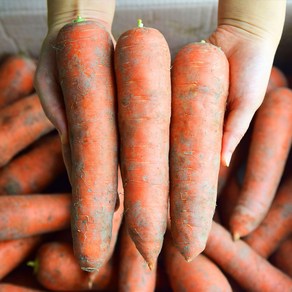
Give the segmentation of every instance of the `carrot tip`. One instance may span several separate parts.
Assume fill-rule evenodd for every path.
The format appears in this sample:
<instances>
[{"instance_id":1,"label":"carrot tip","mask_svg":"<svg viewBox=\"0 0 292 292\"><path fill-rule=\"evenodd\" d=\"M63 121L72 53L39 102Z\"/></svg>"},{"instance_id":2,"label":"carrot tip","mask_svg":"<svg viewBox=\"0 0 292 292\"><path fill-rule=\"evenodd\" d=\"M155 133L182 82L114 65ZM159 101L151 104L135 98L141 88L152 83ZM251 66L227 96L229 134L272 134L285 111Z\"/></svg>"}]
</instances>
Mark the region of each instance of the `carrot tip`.
<instances>
[{"instance_id":1,"label":"carrot tip","mask_svg":"<svg viewBox=\"0 0 292 292\"><path fill-rule=\"evenodd\" d=\"M233 235L233 240L236 241L240 239L240 234L235 232Z\"/></svg>"}]
</instances>

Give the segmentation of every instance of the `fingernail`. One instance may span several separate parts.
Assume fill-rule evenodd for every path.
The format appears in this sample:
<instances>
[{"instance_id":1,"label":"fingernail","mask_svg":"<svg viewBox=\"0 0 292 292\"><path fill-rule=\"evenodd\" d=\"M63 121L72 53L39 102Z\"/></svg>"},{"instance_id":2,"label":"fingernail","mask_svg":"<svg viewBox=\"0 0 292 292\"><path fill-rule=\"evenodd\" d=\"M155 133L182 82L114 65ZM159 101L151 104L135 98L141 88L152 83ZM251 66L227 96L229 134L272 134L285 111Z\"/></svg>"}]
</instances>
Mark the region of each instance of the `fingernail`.
<instances>
[{"instance_id":1,"label":"fingernail","mask_svg":"<svg viewBox=\"0 0 292 292\"><path fill-rule=\"evenodd\" d=\"M232 155L232 153L231 152L227 152L225 155L225 157L224 162L226 167L229 167Z\"/></svg>"}]
</instances>

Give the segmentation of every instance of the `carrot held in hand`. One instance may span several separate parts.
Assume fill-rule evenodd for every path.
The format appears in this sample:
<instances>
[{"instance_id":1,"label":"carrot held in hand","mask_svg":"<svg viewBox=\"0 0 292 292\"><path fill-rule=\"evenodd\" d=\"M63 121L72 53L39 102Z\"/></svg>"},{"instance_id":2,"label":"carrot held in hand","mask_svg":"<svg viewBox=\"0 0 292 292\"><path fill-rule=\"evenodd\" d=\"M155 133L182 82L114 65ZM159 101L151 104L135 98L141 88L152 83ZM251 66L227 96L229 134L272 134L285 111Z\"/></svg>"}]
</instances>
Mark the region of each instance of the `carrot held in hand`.
<instances>
[{"instance_id":1,"label":"carrot held in hand","mask_svg":"<svg viewBox=\"0 0 292 292\"><path fill-rule=\"evenodd\" d=\"M4 60L0 67L0 109L22 97L29 95L33 90L33 84L34 76L36 69L36 63L30 58L18 55L13 55Z\"/></svg>"},{"instance_id":2,"label":"carrot held in hand","mask_svg":"<svg viewBox=\"0 0 292 292\"><path fill-rule=\"evenodd\" d=\"M169 129L171 109L170 55L168 44L161 33L156 29L144 27L140 21L138 27L130 30L121 35L117 43L115 53L115 66L118 94L118 111L121 146L121 169L125 192L125 218L129 233L137 248L148 264L150 268L154 267L157 257L161 250L167 223L168 195L169 189L169 169L168 165L169 143Z\"/></svg>"},{"instance_id":3,"label":"carrot held in hand","mask_svg":"<svg viewBox=\"0 0 292 292\"><path fill-rule=\"evenodd\" d=\"M0 280L9 273L23 261L34 249L40 241L40 236L35 236L33 237L23 238L19 239L4 241L0 241Z\"/></svg>"},{"instance_id":4,"label":"carrot held in hand","mask_svg":"<svg viewBox=\"0 0 292 292\"><path fill-rule=\"evenodd\" d=\"M60 138L57 134L52 136L46 136L35 143L33 147L28 151L18 156L9 163L0 169L0 196L3 195L27 194L38 193L42 191L60 174L65 171L64 163L62 158Z\"/></svg>"},{"instance_id":5,"label":"carrot held in hand","mask_svg":"<svg viewBox=\"0 0 292 292\"><path fill-rule=\"evenodd\" d=\"M204 249L211 226L216 201L223 123L229 80L229 65L226 57L221 49L205 42L192 43L181 49L175 58L172 69L172 107L170 149L170 204L171 230L174 243L186 260L190 261Z\"/></svg>"},{"instance_id":6,"label":"carrot held in hand","mask_svg":"<svg viewBox=\"0 0 292 292\"><path fill-rule=\"evenodd\" d=\"M243 184L237 205L230 219L230 228L235 238L245 236L257 228L266 215L272 202L282 175L287 157L291 146L292 136L292 91L286 88L276 88L266 95L263 103L257 113L254 126L245 175Z\"/></svg>"},{"instance_id":7,"label":"carrot held in hand","mask_svg":"<svg viewBox=\"0 0 292 292\"><path fill-rule=\"evenodd\" d=\"M28 97L22 99L0 110L0 154L0 167L4 166L12 157L32 143L40 137L48 133L54 129L53 125L49 121L45 115L40 102L38 96L34 94Z\"/></svg>"},{"instance_id":8,"label":"carrot held in hand","mask_svg":"<svg viewBox=\"0 0 292 292\"><path fill-rule=\"evenodd\" d=\"M71 196L68 194L55 194L51 195L47 194L45 195L28 195L24 196L20 195L10 196L0 196L0 240L7 240L20 238L60 230L70 226L70 218Z\"/></svg>"},{"instance_id":9,"label":"carrot held in hand","mask_svg":"<svg viewBox=\"0 0 292 292\"><path fill-rule=\"evenodd\" d=\"M196 257L192 262L188 263L179 252L173 245L172 241L170 236L165 243L164 250L164 257L166 269L168 274L171 286L174 291L193 291L200 292L215 291L219 292L220 291L225 292L232 291L231 287L228 281L224 275L216 265L210 260L205 256L201 254Z\"/></svg>"},{"instance_id":10,"label":"carrot held in hand","mask_svg":"<svg viewBox=\"0 0 292 292\"><path fill-rule=\"evenodd\" d=\"M113 67L113 45L110 35L103 26L96 22L88 21L83 21L68 24L61 29L57 37L56 52L59 80L64 98L68 127L72 164L71 180L73 201L71 222L73 238L74 251L82 269L89 271L98 270L103 264L111 243L112 220L117 197L117 170L118 166L117 155L117 135L115 109L115 85Z\"/></svg>"},{"instance_id":11,"label":"carrot held in hand","mask_svg":"<svg viewBox=\"0 0 292 292\"><path fill-rule=\"evenodd\" d=\"M130 236L126 225L124 225L122 229L121 237L119 269L119 291L124 292L133 292L137 291L144 292L151 292L155 290L156 276L156 263L150 271L145 261L137 249Z\"/></svg>"},{"instance_id":12,"label":"carrot held in hand","mask_svg":"<svg viewBox=\"0 0 292 292\"><path fill-rule=\"evenodd\" d=\"M262 256L267 258L276 250L280 243L284 239L291 233L292 229L292 176L286 181L280 187L275 199L272 204L270 209L267 215L262 222L260 226L251 233L244 239L256 252Z\"/></svg>"},{"instance_id":13,"label":"carrot held in hand","mask_svg":"<svg viewBox=\"0 0 292 292\"><path fill-rule=\"evenodd\" d=\"M266 260L259 255L243 241L239 240L234 242L231 234L220 225L213 222L212 228L208 240L205 251L204 251L207 256L221 267L223 271L232 276L245 290L259 292L278 291L285 292L291 291L292 287L292 280L280 271L274 267Z\"/></svg>"}]
</instances>

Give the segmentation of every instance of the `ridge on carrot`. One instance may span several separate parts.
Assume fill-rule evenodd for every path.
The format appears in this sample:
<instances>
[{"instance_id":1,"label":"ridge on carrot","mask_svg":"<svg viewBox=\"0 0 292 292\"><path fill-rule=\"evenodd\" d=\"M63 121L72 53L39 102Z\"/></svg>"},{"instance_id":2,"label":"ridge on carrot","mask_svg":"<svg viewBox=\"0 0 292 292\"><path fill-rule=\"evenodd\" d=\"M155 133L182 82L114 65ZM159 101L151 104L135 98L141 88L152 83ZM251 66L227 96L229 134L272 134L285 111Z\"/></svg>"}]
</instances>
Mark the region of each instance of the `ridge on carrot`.
<instances>
[{"instance_id":1,"label":"ridge on carrot","mask_svg":"<svg viewBox=\"0 0 292 292\"><path fill-rule=\"evenodd\" d=\"M171 109L170 53L168 45L164 37L158 30L142 26L142 21L138 19L138 26L122 34L117 42L115 53L115 66L118 94L118 114L119 120L121 168L125 193L125 220L128 227L129 233L137 248L148 264L150 269L155 266L157 257L161 250L167 223L168 195L169 187L169 168L168 164L169 144L169 129Z\"/></svg>"},{"instance_id":2,"label":"ridge on carrot","mask_svg":"<svg viewBox=\"0 0 292 292\"><path fill-rule=\"evenodd\" d=\"M116 116L115 111L116 104L113 59L114 47L109 33L101 23L90 21L78 21L65 25L59 32L56 43L57 47L56 55L59 80L63 94L66 112L72 164L71 182L72 186L72 213L71 222L74 251L82 269L86 271L96 271L102 266L110 247L112 228L112 222L117 196L117 173L118 169Z\"/></svg>"}]
</instances>

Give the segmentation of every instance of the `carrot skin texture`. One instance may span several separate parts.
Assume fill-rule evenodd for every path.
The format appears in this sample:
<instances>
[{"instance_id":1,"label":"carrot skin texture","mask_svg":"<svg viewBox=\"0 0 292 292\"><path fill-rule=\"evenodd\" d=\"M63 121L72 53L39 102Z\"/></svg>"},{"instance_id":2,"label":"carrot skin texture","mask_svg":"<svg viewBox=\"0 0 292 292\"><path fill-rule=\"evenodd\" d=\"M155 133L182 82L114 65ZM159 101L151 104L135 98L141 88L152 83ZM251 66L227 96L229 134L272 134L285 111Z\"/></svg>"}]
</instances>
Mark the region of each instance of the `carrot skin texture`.
<instances>
[{"instance_id":1,"label":"carrot skin texture","mask_svg":"<svg viewBox=\"0 0 292 292\"><path fill-rule=\"evenodd\" d=\"M9 283L0 283L0 292L41 292L41 290L38 290L25 287L16 285Z\"/></svg>"},{"instance_id":2,"label":"carrot skin texture","mask_svg":"<svg viewBox=\"0 0 292 292\"><path fill-rule=\"evenodd\" d=\"M291 291L292 285L292 280L251 249L244 241L238 240L234 242L230 233L221 226L213 222L213 223L209 238L204 252L207 256L221 267L223 271L232 276L242 287L248 291L253 291L258 292L267 291Z\"/></svg>"},{"instance_id":3,"label":"carrot skin texture","mask_svg":"<svg viewBox=\"0 0 292 292\"><path fill-rule=\"evenodd\" d=\"M0 154L1 152L0 161L0 168L10 161L12 157L42 136L48 133L54 129L54 127L46 117L39 100L38 96L34 94L28 97L22 99L0 110Z\"/></svg>"},{"instance_id":4,"label":"carrot skin texture","mask_svg":"<svg viewBox=\"0 0 292 292\"><path fill-rule=\"evenodd\" d=\"M0 195L30 194L42 192L56 177L65 171L65 168L62 156L60 139L58 135L45 137L36 142L34 146L26 153L22 154L0 169Z\"/></svg>"},{"instance_id":5,"label":"carrot skin texture","mask_svg":"<svg viewBox=\"0 0 292 292\"><path fill-rule=\"evenodd\" d=\"M33 84L34 76L36 69L36 64L32 59L24 57L18 55L14 55L7 58L2 64L0 68L0 108L2 108L22 97L29 95L33 90Z\"/></svg>"},{"instance_id":6,"label":"carrot skin texture","mask_svg":"<svg viewBox=\"0 0 292 292\"><path fill-rule=\"evenodd\" d=\"M292 176L288 180L283 183L280 187L275 199L267 215L259 227L256 229L244 239L255 251L263 257L268 258L277 248L282 241L291 233L292 219Z\"/></svg>"},{"instance_id":7,"label":"carrot skin texture","mask_svg":"<svg viewBox=\"0 0 292 292\"><path fill-rule=\"evenodd\" d=\"M215 207L220 159L223 122L229 81L229 65L226 57L220 49L208 43L191 43L180 50L175 58L172 69L172 106L170 148L170 209L172 237L176 246L188 262L203 251L210 230Z\"/></svg>"},{"instance_id":8,"label":"carrot skin texture","mask_svg":"<svg viewBox=\"0 0 292 292\"><path fill-rule=\"evenodd\" d=\"M284 272L286 274L292 278L292 237L288 237L284 242L282 242L280 246L271 258L271 262L278 268Z\"/></svg>"},{"instance_id":9,"label":"carrot skin texture","mask_svg":"<svg viewBox=\"0 0 292 292\"><path fill-rule=\"evenodd\" d=\"M268 93L274 89L278 87L287 87L288 85L288 80L280 69L274 66L273 66L271 70L271 74L269 80L267 89L266 93Z\"/></svg>"},{"instance_id":10,"label":"carrot skin texture","mask_svg":"<svg viewBox=\"0 0 292 292\"><path fill-rule=\"evenodd\" d=\"M57 194L49 195L28 195L24 196L20 195L10 196L0 196L0 240L10 240L59 230L69 227L70 223L70 218L71 196L68 194Z\"/></svg>"},{"instance_id":11,"label":"carrot skin texture","mask_svg":"<svg viewBox=\"0 0 292 292\"><path fill-rule=\"evenodd\" d=\"M117 135L115 109L115 85L113 67L113 45L110 35L102 26L95 22L85 21L66 25L60 31L57 38L57 48L56 53L59 78L64 98L67 117L72 165L72 171L71 175L73 200L71 225L72 229L74 251L82 269L89 271L98 270L103 264L111 242L112 221L117 195L117 170L118 166L117 151Z\"/></svg>"},{"instance_id":12,"label":"carrot skin texture","mask_svg":"<svg viewBox=\"0 0 292 292\"><path fill-rule=\"evenodd\" d=\"M277 88L267 94L262 105L258 111L255 122L253 132L244 180L240 195L236 206L230 220L230 226L232 233L241 236L246 236L257 228L266 215L269 209L274 197L283 172L286 160L291 146L292 136L292 91L286 88Z\"/></svg>"},{"instance_id":13,"label":"carrot skin texture","mask_svg":"<svg viewBox=\"0 0 292 292\"><path fill-rule=\"evenodd\" d=\"M167 218L169 183L169 168L168 164L169 146L169 131L171 107L170 53L168 45L162 34L156 29L144 27L145 28L135 28L126 32L118 39L115 52L115 66L118 94L118 114L121 146L120 150L121 162L121 169L125 192L125 218L129 233L139 251L150 267L155 264L157 257L161 250L163 239L167 224Z\"/></svg>"},{"instance_id":14,"label":"carrot skin texture","mask_svg":"<svg viewBox=\"0 0 292 292\"><path fill-rule=\"evenodd\" d=\"M0 241L0 263L1 261L0 270L0 280L5 276L22 262L34 249L38 245L40 241L40 236L35 236L33 237L23 238L19 239L4 241Z\"/></svg>"},{"instance_id":15,"label":"carrot skin texture","mask_svg":"<svg viewBox=\"0 0 292 292\"><path fill-rule=\"evenodd\" d=\"M133 292L137 291L146 292L150 292L155 290L156 278L156 265L153 266L152 270L150 270L147 264L137 249L130 236L127 229L125 224L122 229L121 236L121 242L119 262L119 291L124 292Z\"/></svg>"},{"instance_id":16,"label":"carrot skin texture","mask_svg":"<svg viewBox=\"0 0 292 292\"><path fill-rule=\"evenodd\" d=\"M196 257L192 262L188 263L174 246L171 241L170 236L164 247L164 259L166 268L173 291L196 291L200 292L217 291L231 292L232 290L230 285L228 281L224 275L216 265L210 260L205 256L201 254Z\"/></svg>"}]
</instances>

